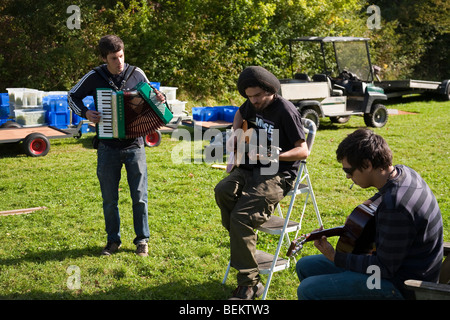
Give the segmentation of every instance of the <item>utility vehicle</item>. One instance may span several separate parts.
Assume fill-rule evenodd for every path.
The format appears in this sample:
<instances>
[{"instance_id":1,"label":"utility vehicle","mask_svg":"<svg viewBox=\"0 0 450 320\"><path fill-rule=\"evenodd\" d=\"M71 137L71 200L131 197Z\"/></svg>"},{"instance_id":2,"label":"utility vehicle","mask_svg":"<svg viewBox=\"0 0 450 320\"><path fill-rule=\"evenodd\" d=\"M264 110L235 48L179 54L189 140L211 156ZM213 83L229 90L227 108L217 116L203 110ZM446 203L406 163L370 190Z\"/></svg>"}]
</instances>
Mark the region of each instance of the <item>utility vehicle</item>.
<instances>
[{"instance_id":1,"label":"utility vehicle","mask_svg":"<svg viewBox=\"0 0 450 320\"><path fill-rule=\"evenodd\" d=\"M369 38L349 37L302 37L289 40L289 44L292 79L281 79L281 95L294 103L303 117L312 120L319 128L321 117L329 117L332 122L339 123L346 123L352 115L362 115L366 125L372 127L383 127L388 121L388 112L383 102L388 99L382 88L374 85L374 70L371 63L368 42ZM297 71L308 69L320 68L320 73L310 74L299 72L294 72L294 63L297 67ZM298 60L313 62L314 66L306 66L299 64ZM299 43L308 43L300 51L294 52Z\"/></svg>"}]
</instances>

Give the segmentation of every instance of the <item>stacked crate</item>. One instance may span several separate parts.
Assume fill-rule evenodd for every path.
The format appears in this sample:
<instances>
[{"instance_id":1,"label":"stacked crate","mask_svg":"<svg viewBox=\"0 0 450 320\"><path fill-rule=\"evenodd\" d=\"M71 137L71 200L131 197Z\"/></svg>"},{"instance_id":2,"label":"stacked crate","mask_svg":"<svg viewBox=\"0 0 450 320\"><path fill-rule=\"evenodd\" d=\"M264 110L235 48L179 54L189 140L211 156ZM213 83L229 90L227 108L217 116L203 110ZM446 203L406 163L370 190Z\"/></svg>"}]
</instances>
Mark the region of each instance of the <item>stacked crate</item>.
<instances>
[{"instance_id":1,"label":"stacked crate","mask_svg":"<svg viewBox=\"0 0 450 320\"><path fill-rule=\"evenodd\" d=\"M0 125L8 121L14 120L21 125L26 127L48 125L61 129L65 129L72 125L77 125L84 119L73 113L68 105L67 96L67 91L52 91L46 92L34 89L24 88L7 88L8 93L0 93ZM181 116L184 120L187 116L185 109L186 102L177 100L176 95L177 87L161 87L159 82L150 83L166 95L167 102L174 116L172 121L176 122ZM82 100L86 107L95 111L94 99L91 95ZM82 134L91 131L87 123L82 125Z\"/></svg>"},{"instance_id":2,"label":"stacked crate","mask_svg":"<svg viewBox=\"0 0 450 320\"><path fill-rule=\"evenodd\" d=\"M52 91L47 93L43 99L43 107L46 112L46 123L54 127L61 129L66 129L70 125L71 121L71 113L68 106L67 97L67 92L63 91Z\"/></svg>"},{"instance_id":3,"label":"stacked crate","mask_svg":"<svg viewBox=\"0 0 450 320\"><path fill-rule=\"evenodd\" d=\"M216 106L212 107L196 107L192 108L193 119L196 121L218 121L233 122L235 114L239 108L235 106Z\"/></svg>"},{"instance_id":4,"label":"stacked crate","mask_svg":"<svg viewBox=\"0 0 450 320\"><path fill-rule=\"evenodd\" d=\"M16 122L23 126L28 127L39 126L45 124L45 111L42 104L42 99L45 92L34 89L24 88L7 88L9 99L9 116L15 118Z\"/></svg>"},{"instance_id":5,"label":"stacked crate","mask_svg":"<svg viewBox=\"0 0 450 320\"><path fill-rule=\"evenodd\" d=\"M0 93L0 125L1 125L7 122L10 114L9 105L9 98L8 93Z\"/></svg>"},{"instance_id":6,"label":"stacked crate","mask_svg":"<svg viewBox=\"0 0 450 320\"><path fill-rule=\"evenodd\" d=\"M164 92L169 108L173 114L173 117L171 122L177 122L180 117L182 120L189 119L188 114L185 108L187 102L178 100L176 96L177 87L160 86L159 89L163 94Z\"/></svg>"},{"instance_id":7,"label":"stacked crate","mask_svg":"<svg viewBox=\"0 0 450 320\"><path fill-rule=\"evenodd\" d=\"M90 110L96 110L93 96L88 96L83 99L83 101L84 105ZM89 123L85 121L85 123L83 123L81 127L81 131L82 133L95 132L95 128L94 126L90 126ZM72 120L72 124L76 126L82 121L85 120L85 119L72 112L71 111Z\"/></svg>"}]
</instances>

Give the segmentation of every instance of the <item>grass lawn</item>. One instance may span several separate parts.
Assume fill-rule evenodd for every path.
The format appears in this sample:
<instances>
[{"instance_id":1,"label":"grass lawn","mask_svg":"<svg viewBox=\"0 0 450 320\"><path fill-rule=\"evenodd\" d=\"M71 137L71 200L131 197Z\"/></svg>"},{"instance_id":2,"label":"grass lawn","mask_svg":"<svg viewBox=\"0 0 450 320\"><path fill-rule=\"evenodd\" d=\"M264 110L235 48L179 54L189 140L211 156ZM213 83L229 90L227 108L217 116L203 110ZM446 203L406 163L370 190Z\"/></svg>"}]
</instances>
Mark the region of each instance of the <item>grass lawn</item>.
<instances>
[{"instance_id":1,"label":"grass lawn","mask_svg":"<svg viewBox=\"0 0 450 320\"><path fill-rule=\"evenodd\" d=\"M27 157L15 145L0 145L0 211L41 206L48 208L25 215L0 216L0 299L196 299L216 300L228 298L235 285L235 269L231 272L225 285L221 284L229 258L229 241L227 233L221 225L219 211L215 203L213 192L215 185L227 174L206 163L196 163L193 159L201 156L195 153L183 163L174 164L171 159L171 150L182 142L171 139L171 134L165 134L159 147L146 149L149 175L149 221L151 234L148 259L135 256L133 242L134 234L129 193L124 170L120 190L122 248L119 253L109 257L98 256L106 241L99 186L96 174L96 151L91 148L92 133L78 139L51 140L51 150L47 156L35 158ZM431 187L439 202L444 222L444 241L450 241L449 160L450 141L449 114L450 102L432 101L410 101L387 107L415 113L403 115L392 115L385 127L374 130L387 140L394 152L394 164L405 164L417 170ZM364 124L362 117L352 117L346 125L335 125L326 120L322 122L308 164L316 197L325 227L341 225L354 208L373 194L375 189L364 190L356 186L349 190L350 185L334 155L339 143L345 136ZM295 299L298 282L292 262L290 269L274 274L267 299ZM277 238L261 234L258 245L263 250L275 250ZM315 228L317 224L311 205L304 220L303 229L305 233ZM317 250L311 244L306 246L301 255L317 254ZM79 275L80 288L70 286L73 276ZM288 204L284 200L281 205L286 209Z\"/></svg>"}]
</instances>

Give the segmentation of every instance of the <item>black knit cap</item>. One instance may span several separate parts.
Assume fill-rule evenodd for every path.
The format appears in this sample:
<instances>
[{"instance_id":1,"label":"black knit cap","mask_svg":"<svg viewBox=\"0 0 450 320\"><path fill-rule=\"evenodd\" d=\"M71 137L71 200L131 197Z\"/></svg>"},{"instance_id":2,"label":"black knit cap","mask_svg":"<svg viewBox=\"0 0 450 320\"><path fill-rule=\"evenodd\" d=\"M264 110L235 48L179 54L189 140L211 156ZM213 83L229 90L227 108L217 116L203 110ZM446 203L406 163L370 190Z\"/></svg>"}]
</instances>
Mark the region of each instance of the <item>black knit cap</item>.
<instances>
[{"instance_id":1,"label":"black knit cap","mask_svg":"<svg viewBox=\"0 0 450 320\"><path fill-rule=\"evenodd\" d=\"M237 87L239 92L243 97L247 98L245 90L250 87L259 87L266 91L274 94L278 92L281 86L279 80L270 72L264 68L259 66L251 66L244 69L240 75L237 82Z\"/></svg>"}]
</instances>

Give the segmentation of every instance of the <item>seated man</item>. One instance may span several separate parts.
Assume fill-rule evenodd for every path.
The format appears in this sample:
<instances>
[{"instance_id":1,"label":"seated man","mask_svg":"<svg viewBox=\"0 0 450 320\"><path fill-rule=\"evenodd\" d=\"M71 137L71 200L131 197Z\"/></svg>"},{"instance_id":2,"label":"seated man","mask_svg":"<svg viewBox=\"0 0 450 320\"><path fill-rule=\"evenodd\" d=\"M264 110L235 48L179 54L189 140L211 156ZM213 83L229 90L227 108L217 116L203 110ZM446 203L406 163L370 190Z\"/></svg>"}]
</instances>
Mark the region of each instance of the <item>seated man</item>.
<instances>
[{"instance_id":1,"label":"seated man","mask_svg":"<svg viewBox=\"0 0 450 320\"><path fill-rule=\"evenodd\" d=\"M392 166L392 153L385 140L368 129L358 129L343 140L336 151L338 161L342 163L343 169L349 179L363 188L376 187L379 191L364 204L379 202L375 215L375 252L370 255L336 252L325 236L313 243L323 255L305 256L297 262L297 273L301 282L298 288L298 299L397 299L412 298L411 293L404 288L403 283L406 279L414 279L437 282L443 255L443 228L441 212L435 197L425 181L412 169L403 165ZM369 278L377 273L373 270L379 270L379 286L375 287Z\"/></svg>"},{"instance_id":2,"label":"seated man","mask_svg":"<svg viewBox=\"0 0 450 320\"><path fill-rule=\"evenodd\" d=\"M258 131L266 132L260 136L267 136L267 141L258 141L258 145L263 144L281 148L276 165L276 170L267 170L272 163L264 163L263 158L264 153L253 153L249 150L250 158L246 156L245 161L231 171L230 175L219 182L215 188L215 196L217 204L221 211L223 225L229 232L230 238L231 266L239 271L237 278L238 286L233 294L233 298L240 299L252 299L262 294L264 287L260 282L258 266L255 256L256 246L256 235L254 230L268 220L278 202L284 197L291 188L296 177L300 161L307 158L308 153L304 131L299 114L294 105L277 94L280 88L280 84L277 78L263 67L247 67L239 77L237 85L240 94L247 99L237 112L234 119L233 126L234 130L241 128L244 120ZM236 130L228 140L227 145L234 144Z\"/></svg>"}]
</instances>

